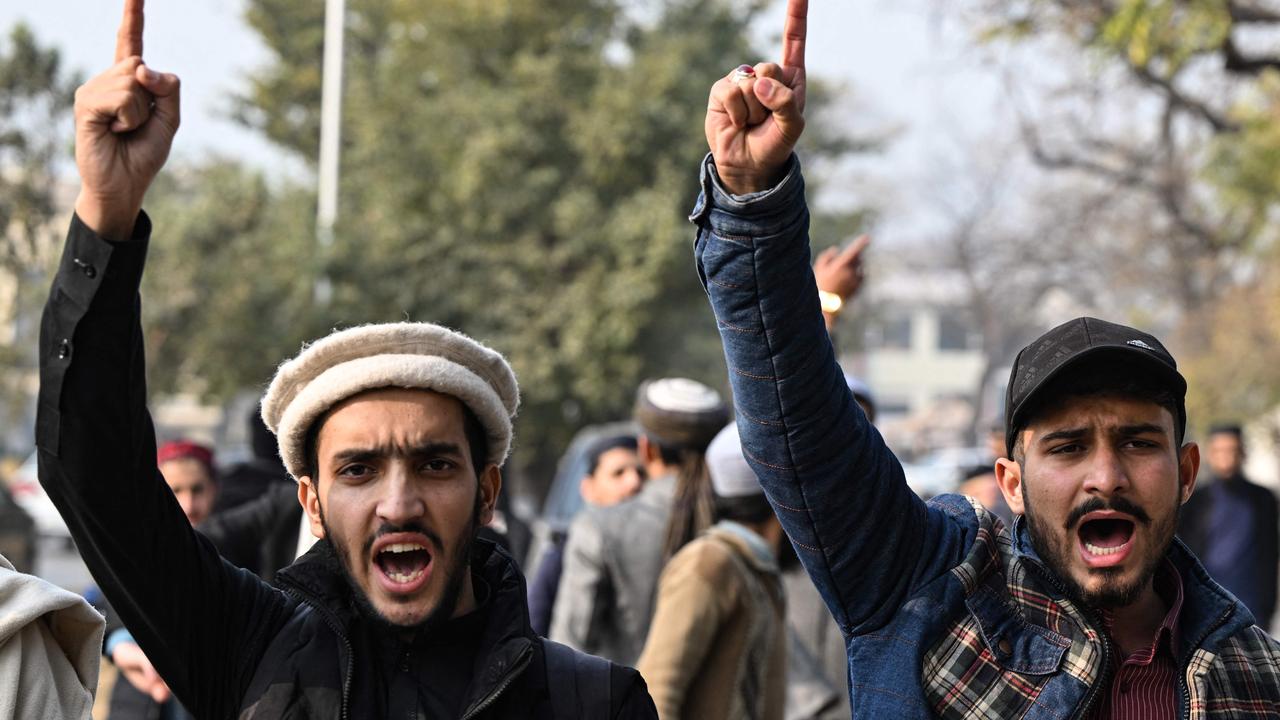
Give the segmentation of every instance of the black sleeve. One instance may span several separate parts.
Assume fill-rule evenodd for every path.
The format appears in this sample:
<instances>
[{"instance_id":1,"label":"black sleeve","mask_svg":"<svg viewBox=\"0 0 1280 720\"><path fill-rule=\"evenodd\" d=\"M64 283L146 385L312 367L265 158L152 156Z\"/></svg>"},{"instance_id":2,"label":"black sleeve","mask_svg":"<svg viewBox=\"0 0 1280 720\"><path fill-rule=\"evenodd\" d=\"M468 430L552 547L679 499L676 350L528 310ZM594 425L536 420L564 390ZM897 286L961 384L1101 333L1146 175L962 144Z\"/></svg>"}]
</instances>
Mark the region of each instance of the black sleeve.
<instances>
[{"instance_id":1,"label":"black sleeve","mask_svg":"<svg viewBox=\"0 0 1280 720\"><path fill-rule=\"evenodd\" d=\"M133 240L121 243L106 242L74 217L42 320L40 342L40 385L36 426L40 481L68 525L84 560L105 595L162 676L187 708L200 718L235 717L241 696L267 642L282 622L289 606L285 597L250 574L223 562L212 545L193 530L155 466L155 432L147 408L139 288L150 232L150 220L140 214Z\"/></svg>"},{"instance_id":2,"label":"black sleeve","mask_svg":"<svg viewBox=\"0 0 1280 720\"><path fill-rule=\"evenodd\" d=\"M658 714L645 682L639 672L629 667L614 665L611 669L610 681L612 703L611 712L614 720L658 720Z\"/></svg>"}]
</instances>

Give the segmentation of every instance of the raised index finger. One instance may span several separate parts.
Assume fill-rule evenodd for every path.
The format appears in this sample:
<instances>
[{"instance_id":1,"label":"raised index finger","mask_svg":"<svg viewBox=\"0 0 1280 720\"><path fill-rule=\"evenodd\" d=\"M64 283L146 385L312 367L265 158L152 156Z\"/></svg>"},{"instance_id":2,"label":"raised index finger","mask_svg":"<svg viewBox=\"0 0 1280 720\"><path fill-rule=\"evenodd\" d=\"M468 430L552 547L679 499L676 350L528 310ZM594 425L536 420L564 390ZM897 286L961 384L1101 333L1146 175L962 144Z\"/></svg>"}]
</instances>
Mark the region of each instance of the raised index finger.
<instances>
[{"instance_id":1,"label":"raised index finger","mask_svg":"<svg viewBox=\"0 0 1280 720\"><path fill-rule=\"evenodd\" d=\"M116 62L135 56L141 56L143 51L144 0L126 0L123 19L118 32L115 58Z\"/></svg>"},{"instance_id":2,"label":"raised index finger","mask_svg":"<svg viewBox=\"0 0 1280 720\"><path fill-rule=\"evenodd\" d=\"M786 68L805 68L805 47L807 36L807 26L808 0L788 0L787 14L783 37L783 45L782 66Z\"/></svg>"}]
</instances>

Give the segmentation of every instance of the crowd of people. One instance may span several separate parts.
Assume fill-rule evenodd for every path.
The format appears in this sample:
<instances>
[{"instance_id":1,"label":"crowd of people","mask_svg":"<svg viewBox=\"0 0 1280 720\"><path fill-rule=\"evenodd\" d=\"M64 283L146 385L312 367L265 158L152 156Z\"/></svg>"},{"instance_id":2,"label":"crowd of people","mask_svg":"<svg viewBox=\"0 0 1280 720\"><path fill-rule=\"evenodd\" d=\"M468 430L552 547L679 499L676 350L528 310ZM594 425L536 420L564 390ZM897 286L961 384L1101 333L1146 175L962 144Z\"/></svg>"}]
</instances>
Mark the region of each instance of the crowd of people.
<instances>
[{"instance_id":1,"label":"crowd of people","mask_svg":"<svg viewBox=\"0 0 1280 720\"><path fill-rule=\"evenodd\" d=\"M652 379L637 388L631 430L595 438L577 487L587 507L532 558L500 504L521 390L503 355L458 332L428 323L365 324L319 338L280 366L251 421L255 458L219 473L212 450L187 440L158 443L146 402L139 287L153 230L142 201L168 154L180 121L179 82L143 62L143 2L127 0L114 64L76 93L76 157L83 184L42 322L37 432L41 482L65 519L103 598L97 612L81 598L0 566L0 718L89 717L102 656L119 671L110 702L111 718L755 718L1280 718L1280 645L1266 632L1276 601L1277 509L1273 495L1243 477L1243 434L1238 426L1214 427L1205 446L1213 482L1197 492L1201 448L1187 438L1186 382L1166 346L1147 332L1094 318L1076 318L1047 331L1014 358L992 464L967 473L955 492L924 501L909 490L900 464L875 428L875 393L837 364L831 330L862 284L865 239L810 260L804 177L794 149L804 130L807 1L788 0L781 62L741 66L716 81L710 93L693 254L725 347L732 396L685 377Z\"/></svg>"}]
</instances>

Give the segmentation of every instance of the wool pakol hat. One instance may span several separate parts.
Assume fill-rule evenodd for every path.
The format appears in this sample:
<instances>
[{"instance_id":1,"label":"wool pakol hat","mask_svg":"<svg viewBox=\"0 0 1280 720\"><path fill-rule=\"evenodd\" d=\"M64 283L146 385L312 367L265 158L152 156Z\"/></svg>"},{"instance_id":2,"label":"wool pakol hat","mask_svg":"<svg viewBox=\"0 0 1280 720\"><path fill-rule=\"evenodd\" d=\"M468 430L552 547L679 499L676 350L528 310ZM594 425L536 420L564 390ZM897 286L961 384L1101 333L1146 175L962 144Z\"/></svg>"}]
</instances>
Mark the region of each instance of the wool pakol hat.
<instances>
[{"instance_id":1,"label":"wool pakol hat","mask_svg":"<svg viewBox=\"0 0 1280 720\"><path fill-rule=\"evenodd\" d=\"M396 323L361 326L335 332L304 348L300 354L279 367L262 402L262 419L277 436L280 456L294 479L306 473L305 441L310 427L337 403L362 392L385 388L424 389L455 397L472 411L486 431L488 446L487 462L501 466L510 452L513 420L519 404L518 384L511 368L500 354L461 333L437 325L425 323Z\"/></svg>"},{"instance_id":2,"label":"wool pakol hat","mask_svg":"<svg viewBox=\"0 0 1280 720\"><path fill-rule=\"evenodd\" d=\"M633 417L648 436L667 446L702 452L730 418L728 407L717 392L704 384L685 378L665 378L643 382L638 391Z\"/></svg>"}]
</instances>

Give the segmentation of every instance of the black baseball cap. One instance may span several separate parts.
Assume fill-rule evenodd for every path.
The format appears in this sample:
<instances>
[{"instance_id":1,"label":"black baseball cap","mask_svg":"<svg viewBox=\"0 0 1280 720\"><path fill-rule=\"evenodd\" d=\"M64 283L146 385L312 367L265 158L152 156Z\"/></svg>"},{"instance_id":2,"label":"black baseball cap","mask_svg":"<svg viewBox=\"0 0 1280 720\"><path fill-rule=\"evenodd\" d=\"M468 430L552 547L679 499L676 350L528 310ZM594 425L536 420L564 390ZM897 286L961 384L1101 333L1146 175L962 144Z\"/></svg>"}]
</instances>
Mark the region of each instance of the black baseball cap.
<instances>
[{"instance_id":1,"label":"black baseball cap","mask_svg":"<svg viewBox=\"0 0 1280 720\"><path fill-rule=\"evenodd\" d=\"M1038 396L1064 371L1084 361L1113 356L1118 365L1137 365L1150 372L1152 378L1172 391L1177 398L1176 428L1185 433L1186 415L1185 407L1186 379L1178 372L1176 361L1159 340L1147 333L1125 326L1089 317L1081 317L1055 327L1021 350L1014 361L1006 393L1006 451L1012 456L1016 430L1024 425L1027 412L1032 409Z\"/></svg>"}]
</instances>

